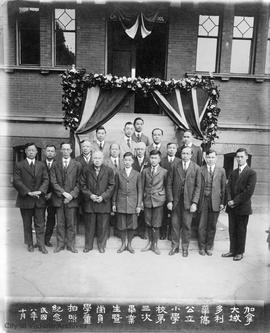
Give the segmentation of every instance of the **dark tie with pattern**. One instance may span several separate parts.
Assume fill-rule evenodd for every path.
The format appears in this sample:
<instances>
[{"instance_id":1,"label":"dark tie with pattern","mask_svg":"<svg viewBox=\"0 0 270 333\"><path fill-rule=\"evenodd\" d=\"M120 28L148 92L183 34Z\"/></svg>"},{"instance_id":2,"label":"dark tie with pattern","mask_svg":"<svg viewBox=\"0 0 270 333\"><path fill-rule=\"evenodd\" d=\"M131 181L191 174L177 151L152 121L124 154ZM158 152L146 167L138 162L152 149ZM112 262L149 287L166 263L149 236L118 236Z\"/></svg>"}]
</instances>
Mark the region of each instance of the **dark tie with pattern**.
<instances>
[{"instance_id":1,"label":"dark tie with pattern","mask_svg":"<svg viewBox=\"0 0 270 333\"><path fill-rule=\"evenodd\" d=\"M100 143L100 148L101 152L103 150L103 146L101 141Z\"/></svg>"},{"instance_id":2,"label":"dark tie with pattern","mask_svg":"<svg viewBox=\"0 0 270 333\"><path fill-rule=\"evenodd\" d=\"M130 138L127 139L127 144L130 149L131 147Z\"/></svg>"}]
</instances>

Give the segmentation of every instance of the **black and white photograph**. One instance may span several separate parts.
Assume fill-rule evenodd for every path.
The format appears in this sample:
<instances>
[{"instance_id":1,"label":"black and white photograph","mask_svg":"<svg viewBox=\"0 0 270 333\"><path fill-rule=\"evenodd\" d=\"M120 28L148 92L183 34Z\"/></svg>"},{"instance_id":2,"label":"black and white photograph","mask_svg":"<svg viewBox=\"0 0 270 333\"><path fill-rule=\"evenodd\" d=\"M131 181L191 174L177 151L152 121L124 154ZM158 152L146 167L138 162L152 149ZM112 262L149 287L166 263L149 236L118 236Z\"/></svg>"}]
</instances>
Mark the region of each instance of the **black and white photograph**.
<instances>
[{"instance_id":1,"label":"black and white photograph","mask_svg":"<svg viewBox=\"0 0 270 333\"><path fill-rule=\"evenodd\" d=\"M127 0L0 0L0 149L2 160L0 168L0 320L0 332L206 332L241 332L264 333L270 330L270 198L270 0Z\"/></svg>"}]
</instances>

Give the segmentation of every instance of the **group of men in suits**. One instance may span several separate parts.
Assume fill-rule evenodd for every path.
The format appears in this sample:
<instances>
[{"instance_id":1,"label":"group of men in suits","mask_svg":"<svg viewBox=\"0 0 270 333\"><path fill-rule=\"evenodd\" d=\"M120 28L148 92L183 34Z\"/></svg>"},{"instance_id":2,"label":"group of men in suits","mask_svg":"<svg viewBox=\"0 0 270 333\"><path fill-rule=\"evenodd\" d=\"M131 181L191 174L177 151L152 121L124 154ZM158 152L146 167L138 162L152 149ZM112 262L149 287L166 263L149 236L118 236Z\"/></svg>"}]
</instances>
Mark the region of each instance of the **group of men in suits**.
<instances>
[{"instance_id":1,"label":"group of men in suits","mask_svg":"<svg viewBox=\"0 0 270 333\"><path fill-rule=\"evenodd\" d=\"M80 205L83 215L85 227L85 245L83 252L87 253L92 250L95 235L99 252L104 254L109 233L111 215L116 214L115 224L122 242L118 252L128 251L134 253L131 242L135 234L148 239L144 252L150 250L159 255L158 240L167 238L171 240L171 249L168 255L173 255L180 251L180 243L183 257L187 257L191 235L191 223L195 213L199 216L198 239L200 255L212 255L217 222L220 211L226 206L229 217L230 251L221 256L231 257L235 260L242 260L244 251L248 218L251 213L251 200L256 182L256 172L247 166L248 153L243 147L236 151L236 158L239 168L233 171L227 183L224 169L216 165L217 153L211 149L206 152L204 166L201 149L193 144L191 131L185 131L183 138L184 144L179 149L177 143L171 142L166 145L162 142L163 130L159 128L152 129L153 144L143 132L143 119L139 117L132 122L127 122L124 127L124 136L119 143L109 144L106 140L106 131L104 126L97 128L95 141L84 140L81 144L81 155L75 159L71 158L72 148L69 142L62 143L60 149L61 157L56 159L56 149L54 145L48 145L45 150L46 159L42 163L36 160L37 148L34 143L27 144L25 149L26 159L16 164L14 172L14 187L18 190L17 206L20 208L24 227L24 239L30 253L34 250L32 234L32 218L36 229L37 246L42 253L47 253L46 246L52 246L50 240L56 220L57 245L54 252L66 249L74 253L78 252L75 245L77 210ZM45 227L45 212L47 208L47 221Z\"/></svg>"}]
</instances>

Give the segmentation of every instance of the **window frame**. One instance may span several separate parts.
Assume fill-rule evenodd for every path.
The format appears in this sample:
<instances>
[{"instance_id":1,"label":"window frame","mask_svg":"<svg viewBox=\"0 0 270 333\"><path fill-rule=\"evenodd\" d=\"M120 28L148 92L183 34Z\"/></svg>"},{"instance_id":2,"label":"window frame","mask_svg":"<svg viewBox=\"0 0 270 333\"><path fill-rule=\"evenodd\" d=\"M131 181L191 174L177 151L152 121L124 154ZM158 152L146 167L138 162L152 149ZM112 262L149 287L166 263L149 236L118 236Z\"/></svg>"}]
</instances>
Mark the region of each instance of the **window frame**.
<instances>
[{"instance_id":1,"label":"window frame","mask_svg":"<svg viewBox=\"0 0 270 333\"><path fill-rule=\"evenodd\" d=\"M266 56L265 61L264 74L266 75L270 75L270 59L269 61L268 58L267 59L268 51L267 53L268 49L270 54L270 16L268 19L268 30L266 44ZM267 70L267 64L269 68L269 70L267 73L266 68ZM266 61L268 60L268 62Z\"/></svg>"}]
</instances>

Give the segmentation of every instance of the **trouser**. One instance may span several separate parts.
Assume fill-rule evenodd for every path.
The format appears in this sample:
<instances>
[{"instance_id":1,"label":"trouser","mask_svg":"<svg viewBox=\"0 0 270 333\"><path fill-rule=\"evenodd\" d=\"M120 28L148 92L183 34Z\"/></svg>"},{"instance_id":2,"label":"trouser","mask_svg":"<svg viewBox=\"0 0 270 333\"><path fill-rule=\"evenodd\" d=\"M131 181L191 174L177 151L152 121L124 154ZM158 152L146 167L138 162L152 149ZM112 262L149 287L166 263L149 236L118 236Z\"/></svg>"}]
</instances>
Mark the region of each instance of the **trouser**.
<instances>
[{"instance_id":1,"label":"trouser","mask_svg":"<svg viewBox=\"0 0 270 333\"><path fill-rule=\"evenodd\" d=\"M109 230L109 224L110 214L108 213L85 213L85 248L92 249L93 249L93 245L95 234L96 230L97 231L96 236L97 234L97 244L99 249L103 249L106 247L106 243L108 238Z\"/></svg>"},{"instance_id":2,"label":"trouser","mask_svg":"<svg viewBox=\"0 0 270 333\"><path fill-rule=\"evenodd\" d=\"M77 209L76 207L70 208L64 204L60 207L57 207L56 211L57 219L57 246L60 247L64 247L66 242L66 247L74 247L75 245L76 227L76 219Z\"/></svg>"},{"instance_id":3,"label":"trouser","mask_svg":"<svg viewBox=\"0 0 270 333\"><path fill-rule=\"evenodd\" d=\"M204 196L203 199L202 207L199 222L198 233L198 237L199 249L201 250L203 249L210 250L213 248L214 240L216 232L216 226L219 214L219 212L215 212L212 210L211 197L212 196Z\"/></svg>"},{"instance_id":4,"label":"trouser","mask_svg":"<svg viewBox=\"0 0 270 333\"><path fill-rule=\"evenodd\" d=\"M138 226L135 232L135 236L136 235L143 237L145 236L146 227L145 224L145 220L144 213L145 212L141 211L138 217Z\"/></svg>"},{"instance_id":5,"label":"trouser","mask_svg":"<svg viewBox=\"0 0 270 333\"><path fill-rule=\"evenodd\" d=\"M229 226L230 248L230 252L236 255L239 254L243 254L245 251L246 234L247 230L247 226L249 218L249 215L237 215L232 211L234 210L230 210L229 215Z\"/></svg>"},{"instance_id":6,"label":"trouser","mask_svg":"<svg viewBox=\"0 0 270 333\"><path fill-rule=\"evenodd\" d=\"M45 243L49 242L53 233L54 228L56 221L55 216L56 212L56 208L50 205L51 206L47 206L47 218L46 222L45 237Z\"/></svg>"},{"instance_id":7,"label":"trouser","mask_svg":"<svg viewBox=\"0 0 270 333\"><path fill-rule=\"evenodd\" d=\"M191 225L193 214L188 210L184 208L184 201L181 197L176 207L173 209L172 214L172 234L171 232L172 240L172 247L175 248L179 248L180 240L180 234L181 236L182 247L183 251L188 249L191 236Z\"/></svg>"},{"instance_id":8,"label":"trouser","mask_svg":"<svg viewBox=\"0 0 270 333\"><path fill-rule=\"evenodd\" d=\"M32 209L20 209L21 215L23 220L24 236L24 243L28 245L33 245L32 226L32 222L34 219L34 229L35 227L37 245L40 246L44 246L44 239L45 217L45 208L41 208L35 207Z\"/></svg>"},{"instance_id":9,"label":"trouser","mask_svg":"<svg viewBox=\"0 0 270 333\"><path fill-rule=\"evenodd\" d=\"M163 216L162 225L160 229L160 237L163 239L170 239L171 229L171 218L170 213L165 204L164 209Z\"/></svg>"}]
</instances>

